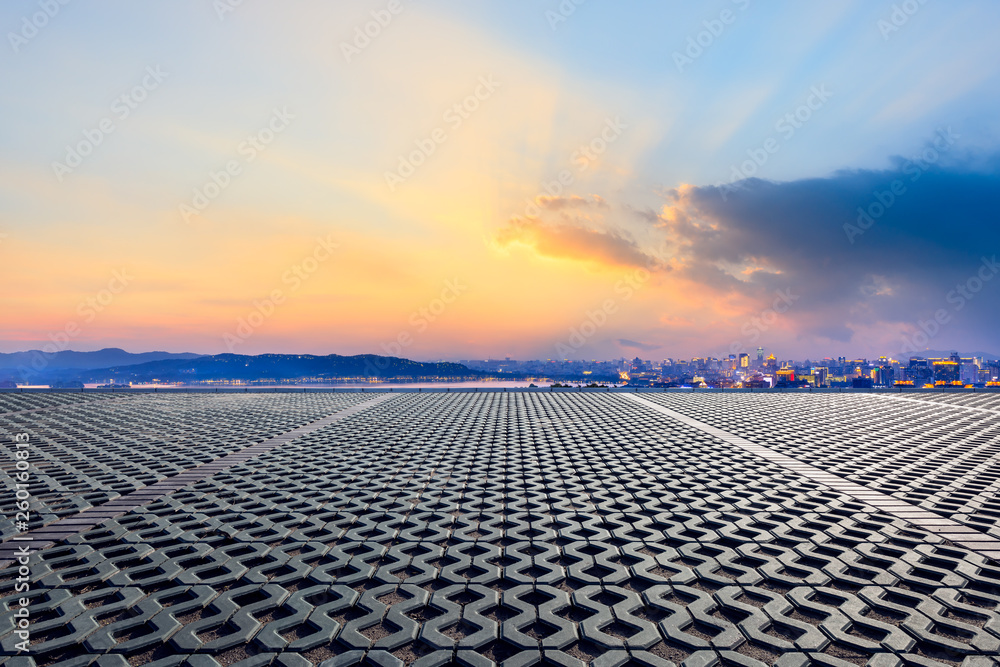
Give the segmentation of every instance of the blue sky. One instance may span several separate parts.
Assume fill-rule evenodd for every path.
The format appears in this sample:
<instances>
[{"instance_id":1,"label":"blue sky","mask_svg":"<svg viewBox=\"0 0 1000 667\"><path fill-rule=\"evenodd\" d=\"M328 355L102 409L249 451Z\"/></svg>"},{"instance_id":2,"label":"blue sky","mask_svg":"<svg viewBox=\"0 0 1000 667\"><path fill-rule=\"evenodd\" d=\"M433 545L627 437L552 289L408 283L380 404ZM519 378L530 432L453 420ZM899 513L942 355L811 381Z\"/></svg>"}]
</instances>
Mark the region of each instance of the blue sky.
<instances>
[{"instance_id":1,"label":"blue sky","mask_svg":"<svg viewBox=\"0 0 1000 667\"><path fill-rule=\"evenodd\" d=\"M926 343L931 349L996 349L998 281L986 284L958 311L947 297L998 250L994 208L998 147L1000 5L989 2L756 2L657 3L557 2L261 2L35 2L0 6L0 108L6 121L0 144L0 273L9 307L20 316L0 327L0 348L8 352L43 343L77 323L70 347L230 351L233 333L275 289L286 298L231 351L380 352L407 338L400 355L423 359L483 356L553 357L609 298L616 312L569 355L588 358L726 354L737 345L761 345L787 356L904 354L942 307L950 319ZM845 228L930 147L942 131L953 137L884 215L860 236ZM292 291L283 277L329 236L342 250ZM415 332L413 314L433 303L450 279L470 286L426 328ZM123 268L136 276L94 319L83 321L82 309ZM107 118L115 129L70 170L57 166ZM751 323L787 288L801 288L796 304L764 329ZM189 214L215 173L234 160L239 170L203 210ZM266 129L276 113L290 119L251 161L239 146ZM392 178L437 128L444 138L408 177ZM348 59L343 51L374 13L387 24ZM638 270L651 274L627 300L615 286ZM114 102L152 81L125 119ZM448 110L472 98L475 108L456 126L448 124ZM746 179L737 191L718 188L735 177ZM589 143L601 149L584 161L579 150ZM45 23L33 35L23 21Z\"/></svg>"}]
</instances>

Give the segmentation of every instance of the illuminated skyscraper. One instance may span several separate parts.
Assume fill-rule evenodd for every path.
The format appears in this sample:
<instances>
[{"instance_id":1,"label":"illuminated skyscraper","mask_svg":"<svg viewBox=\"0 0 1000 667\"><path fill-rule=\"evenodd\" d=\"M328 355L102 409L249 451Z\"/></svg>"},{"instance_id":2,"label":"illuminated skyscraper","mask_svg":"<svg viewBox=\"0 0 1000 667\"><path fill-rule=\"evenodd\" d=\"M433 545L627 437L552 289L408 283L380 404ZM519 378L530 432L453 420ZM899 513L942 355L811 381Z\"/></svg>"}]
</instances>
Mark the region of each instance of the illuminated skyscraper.
<instances>
[{"instance_id":1,"label":"illuminated skyscraper","mask_svg":"<svg viewBox=\"0 0 1000 667\"><path fill-rule=\"evenodd\" d=\"M764 361L764 368L773 372L778 369L778 363L776 358L774 354L770 354Z\"/></svg>"},{"instance_id":2,"label":"illuminated skyscraper","mask_svg":"<svg viewBox=\"0 0 1000 667\"><path fill-rule=\"evenodd\" d=\"M942 381L947 383L960 381L960 372L959 363L955 361L950 360L948 361L935 361L933 364L934 380L938 382Z\"/></svg>"}]
</instances>

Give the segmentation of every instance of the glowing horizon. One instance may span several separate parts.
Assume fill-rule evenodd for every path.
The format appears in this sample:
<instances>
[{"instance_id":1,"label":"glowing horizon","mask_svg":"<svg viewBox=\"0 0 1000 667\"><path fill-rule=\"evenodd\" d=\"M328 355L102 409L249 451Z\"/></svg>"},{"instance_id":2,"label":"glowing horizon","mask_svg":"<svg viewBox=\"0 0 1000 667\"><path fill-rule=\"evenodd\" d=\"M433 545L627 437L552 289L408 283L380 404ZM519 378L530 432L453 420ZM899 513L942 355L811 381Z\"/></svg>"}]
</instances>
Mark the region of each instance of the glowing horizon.
<instances>
[{"instance_id":1,"label":"glowing horizon","mask_svg":"<svg viewBox=\"0 0 1000 667\"><path fill-rule=\"evenodd\" d=\"M478 9L436 1L383 0L335 7L314 3L185 2L61 6L38 27L39 2L12 2L0 9L8 43L1 104L9 129L0 140L0 270L5 290L0 352L13 352L64 339L65 349L222 353L396 354L412 359L682 357L721 356L762 346L784 358L904 355L908 347L1000 353L995 206L1000 167L997 133L1000 51L993 34L1000 8L983 0L954 7L929 2L900 17L891 3L838 2L818 7L726 0L700 7L514 2ZM589 321L595 331L577 346L569 338Z\"/></svg>"}]
</instances>

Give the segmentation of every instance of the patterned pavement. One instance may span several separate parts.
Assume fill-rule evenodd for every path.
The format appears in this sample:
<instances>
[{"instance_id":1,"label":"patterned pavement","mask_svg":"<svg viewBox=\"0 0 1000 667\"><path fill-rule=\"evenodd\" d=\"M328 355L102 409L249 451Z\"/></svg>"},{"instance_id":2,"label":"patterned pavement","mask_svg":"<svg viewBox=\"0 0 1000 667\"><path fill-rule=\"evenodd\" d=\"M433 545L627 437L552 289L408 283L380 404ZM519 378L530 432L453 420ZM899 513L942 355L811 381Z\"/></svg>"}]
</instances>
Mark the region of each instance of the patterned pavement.
<instances>
[{"instance_id":1,"label":"patterned pavement","mask_svg":"<svg viewBox=\"0 0 1000 667\"><path fill-rule=\"evenodd\" d=\"M657 394L480 392L378 395L369 392L290 394L0 395L5 548L14 544L14 434L31 434L33 534L78 524L29 559L30 591L17 592L18 564L0 569L0 661L16 666L235 665L601 665L901 665L1000 665L1000 565L974 546L1000 538L1000 396L948 395L945 400L857 394ZM962 526L970 537L962 545L844 489L860 488ZM22 596L29 599L30 650L18 653L14 623ZM75 524L81 512L105 512L106 520ZM819 483L815 469L845 482ZM769 458L753 453L756 444L778 454Z\"/></svg>"},{"instance_id":2,"label":"patterned pavement","mask_svg":"<svg viewBox=\"0 0 1000 667\"><path fill-rule=\"evenodd\" d=\"M1000 399L1000 394L916 394L902 399L893 395L854 394L777 395L773 394L715 394L694 396L677 394L643 394L649 400L774 449L799 460L949 518L1000 540Z\"/></svg>"}]
</instances>

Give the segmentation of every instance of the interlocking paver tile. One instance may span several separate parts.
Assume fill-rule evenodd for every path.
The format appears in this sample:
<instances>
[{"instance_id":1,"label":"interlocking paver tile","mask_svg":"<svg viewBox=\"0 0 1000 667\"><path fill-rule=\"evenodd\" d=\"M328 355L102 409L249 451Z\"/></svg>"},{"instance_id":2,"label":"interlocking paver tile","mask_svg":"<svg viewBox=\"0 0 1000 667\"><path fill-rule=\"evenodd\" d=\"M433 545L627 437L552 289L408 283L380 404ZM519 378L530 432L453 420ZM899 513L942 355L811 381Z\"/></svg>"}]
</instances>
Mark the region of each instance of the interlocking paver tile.
<instances>
[{"instance_id":1,"label":"interlocking paver tile","mask_svg":"<svg viewBox=\"0 0 1000 667\"><path fill-rule=\"evenodd\" d=\"M0 569L0 608L10 618L26 595L32 617L30 657L17 651L13 624L0 629L1 660L37 665L404 665L777 665L962 666L1000 664L1000 566L975 548L1000 537L1000 402L995 397L729 394L642 393L644 403L616 393L411 393L368 404L374 393L298 394L0 395L0 435L27 430L39 434L35 508L39 524L100 506L95 522L69 521L49 538L56 542L31 557L31 589L17 592L18 563ZM354 406L362 409L268 448L253 445ZM191 476L187 469L240 453ZM685 421L657 412L647 402L681 413ZM137 490L138 508L122 495Z\"/></svg>"}]
</instances>

